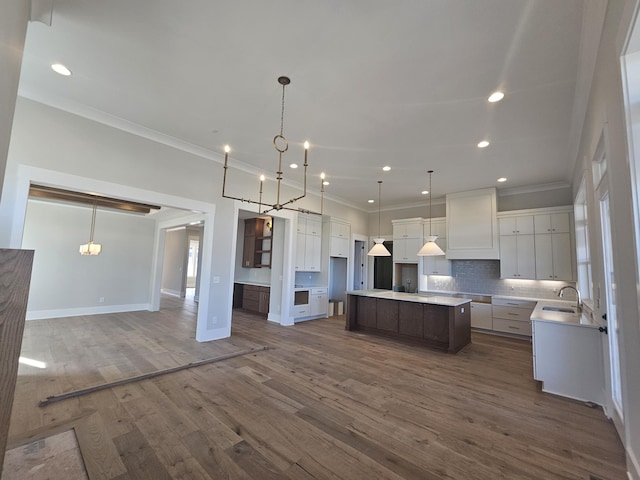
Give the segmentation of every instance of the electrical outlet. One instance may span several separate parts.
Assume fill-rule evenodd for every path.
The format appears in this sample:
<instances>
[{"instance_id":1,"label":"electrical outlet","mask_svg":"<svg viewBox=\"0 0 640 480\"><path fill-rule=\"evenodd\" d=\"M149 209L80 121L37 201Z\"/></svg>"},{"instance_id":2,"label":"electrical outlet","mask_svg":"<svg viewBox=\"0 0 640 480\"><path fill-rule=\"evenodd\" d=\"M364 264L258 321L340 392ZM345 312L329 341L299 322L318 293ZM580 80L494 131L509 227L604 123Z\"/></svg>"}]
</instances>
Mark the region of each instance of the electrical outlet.
<instances>
[{"instance_id":1,"label":"electrical outlet","mask_svg":"<svg viewBox=\"0 0 640 480\"><path fill-rule=\"evenodd\" d=\"M104 297L100 297L99 299L99 303L104 303L105 299Z\"/></svg>"}]
</instances>

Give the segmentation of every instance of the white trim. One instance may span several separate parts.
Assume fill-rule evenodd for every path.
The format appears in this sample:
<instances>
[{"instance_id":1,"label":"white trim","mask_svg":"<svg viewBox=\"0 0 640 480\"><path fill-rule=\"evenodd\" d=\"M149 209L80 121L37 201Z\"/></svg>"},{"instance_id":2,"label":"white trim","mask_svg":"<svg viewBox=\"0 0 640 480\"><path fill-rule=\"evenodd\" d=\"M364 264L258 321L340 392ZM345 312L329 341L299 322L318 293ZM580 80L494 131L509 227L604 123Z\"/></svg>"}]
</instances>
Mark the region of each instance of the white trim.
<instances>
[{"instance_id":1,"label":"white trim","mask_svg":"<svg viewBox=\"0 0 640 480\"><path fill-rule=\"evenodd\" d=\"M574 207L571 205L565 205L567 206L546 207L529 209L513 210L501 211L497 212L497 217L500 218L513 216L526 215L546 214L555 213L569 213L573 215L574 211Z\"/></svg>"},{"instance_id":2,"label":"white trim","mask_svg":"<svg viewBox=\"0 0 640 480\"><path fill-rule=\"evenodd\" d=\"M497 189L497 193L498 197L502 197L507 196L541 192L565 189L571 187L571 184L567 182L556 182L552 183L519 187L499 188Z\"/></svg>"},{"instance_id":3,"label":"white trim","mask_svg":"<svg viewBox=\"0 0 640 480\"><path fill-rule=\"evenodd\" d=\"M213 242L213 229L215 213L215 205L201 201L138 188L21 164L17 168L13 206L13 212L9 248L21 248L30 184L35 183L83 192L91 192L144 203L151 203L186 210L187 217L157 223L154 245L154 263L152 267L150 286L150 303L144 308L153 311L158 309L161 284L162 265L164 248L164 235L160 236L160 228L195 220L204 220L205 224L203 233L201 278L200 291L209 293L212 268ZM216 336L219 329L205 332L208 325L207 319L209 314L209 295L201 295L199 299L196 332L196 340L203 341L220 338ZM190 213L194 211L203 212L196 214ZM228 304L231 306L231 296Z\"/></svg>"},{"instance_id":4,"label":"white trim","mask_svg":"<svg viewBox=\"0 0 640 480\"><path fill-rule=\"evenodd\" d=\"M170 295L171 296L178 297L182 298L181 292L179 291L174 290L170 289L165 289L163 288L160 290L162 294Z\"/></svg>"},{"instance_id":5,"label":"white trim","mask_svg":"<svg viewBox=\"0 0 640 480\"><path fill-rule=\"evenodd\" d=\"M70 317L90 315L108 314L117 313L137 311L149 310L149 304L131 304L127 305L119 305L92 307L84 307L46 310L28 311L26 314L26 320L35 320Z\"/></svg>"},{"instance_id":6,"label":"white trim","mask_svg":"<svg viewBox=\"0 0 640 480\"><path fill-rule=\"evenodd\" d=\"M640 480L640 462L634 451L630 449L626 449L627 463L627 474L630 480Z\"/></svg>"}]
</instances>

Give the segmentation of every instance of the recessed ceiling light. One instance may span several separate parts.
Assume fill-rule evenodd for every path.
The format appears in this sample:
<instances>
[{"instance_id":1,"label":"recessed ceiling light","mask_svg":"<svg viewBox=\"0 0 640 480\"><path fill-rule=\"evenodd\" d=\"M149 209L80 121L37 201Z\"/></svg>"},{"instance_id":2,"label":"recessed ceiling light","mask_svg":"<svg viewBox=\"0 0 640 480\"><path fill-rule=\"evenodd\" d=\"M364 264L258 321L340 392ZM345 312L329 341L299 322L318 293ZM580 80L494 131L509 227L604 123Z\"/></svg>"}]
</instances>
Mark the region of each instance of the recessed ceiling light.
<instances>
[{"instance_id":1,"label":"recessed ceiling light","mask_svg":"<svg viewBox=\"0 0 640 480\"><path fill-rule=\"evenodd\" d=\"M391 167L389 166L385 166L381 169L383 169L383 171L390 171L391 169Z\"/></svg>"},{"instance_id":2,"label":"recessed ceiling light","mask_svg":"<svg viewBox=\"0 0 640 480\"><path fill-rule=\"evenodd\" d=\"M369 199L368 202L368 203L372 204L370 203L374 203L374 200L373 199Z\"/></svg>"},{"instance_id":3,"label":"recessed ceiling light","mask_svg":"<svg viewBox=\"0 0 640 480\"><path fill-rule=\"evenodd\" d=\"M323 185L326 185L324 186L330 185L330 182L325 180L324 182L323 180Z\"/></svg>"},{"instance_id":4,"label":"recessed ceiling light","mask_svg":"<svg viewBox=\"0 0 640 480\"><path fill-rule=\"evenodd\" d=\"M426 190L425 190L420 193L423 195L427 195L429 192Z\"/></svg>"},{"instance_id":5,"label":"recessed ceiling light","mask_svg":"<svg viewBox=\"0 0 640 480\"><path fill-rule=\"evenodd\" d=\"M486 140L484 140L480 142L476 145L480 148L485 148L491 144Z\"/></svg>"},{"instance_id":6,"label":"recessed ceiling light","mask_svg":"<svg viewBox=\"0 0 640 480\"><path fill-rule=\"evenodd\" d=\"M505 177L501 177L496 180L501 183L503 182L506 182L507 180L507 178Z\"/></svg>"},{"instance_id":7,"label":"recessed ceiling light","mask_svg":"<svg viewBox=\"0 0 640 480\"><path fill-rule=\"evenodd\" d=\"M488 99L489 102L494 103L499 101L503 99L504 97L504 93L499 91L495 91L497 92L493 92Z\"/></svg>"},{"instance_id":8,"label":"recessed ceiling light","mask_svg":"<svg viewBox=\"0 0 640 480\"><path fill-rule=\"evenodd\" d=\"M290 168L294 169L298 168L298 165L295 163L291 163L290 166Z\"/></svg>"},{"instance_id":9,"label":"recessed ceiling light","mask_svg":"<svg viewBox=\"0 0 640 480\"><path fill-rule=\"evenodd\" d=\"M71 71L64 65L59 63L55 63L51 65L51 68L57 73L64 76L69 76L71 75Z\"/></svg>"}]
</instances>

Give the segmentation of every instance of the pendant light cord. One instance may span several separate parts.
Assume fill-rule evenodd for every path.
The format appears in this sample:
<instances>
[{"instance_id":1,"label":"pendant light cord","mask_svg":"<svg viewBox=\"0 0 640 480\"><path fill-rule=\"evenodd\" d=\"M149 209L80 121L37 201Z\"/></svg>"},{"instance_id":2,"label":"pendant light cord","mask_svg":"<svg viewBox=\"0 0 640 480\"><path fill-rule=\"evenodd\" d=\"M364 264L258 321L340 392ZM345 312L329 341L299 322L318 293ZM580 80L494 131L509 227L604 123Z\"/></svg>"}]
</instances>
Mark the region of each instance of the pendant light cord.
<instances>
[{"instance_id":1,"label":"pendant light cord","mask_svg":"<svg viewBox=\"0 0 640 480\"><path fill-rule=\"evenodd\" d=\"M90 238L89 243L93 243L95 225L97 206L97 200L94 200L93 210L92 214L92 218L90 234Z\"/></svg>"},{"instance_id":2,"label":"pendant light cord","mask_svg":"<svg viewBox=\"0 0 640 480\"><path fill-rule=\"evenodd\" d=\"M378 181L379 187L379 194L378 223L379 224L378 227L379 232L378 233L378 238L380 238L381 234L381 187L382 181Z\"/></svg>"},{"instance_id":3,"label":"pendant light cord","mask_svg":"<svg viewBox=\"0 0 640 480\"><path fill-rule=\"evenodd\" d=\"M429 220L430 226L429 235L431 238L432 234L432 178L433 170L428 170L429 176Z\"/></svg>"}]
</instances>

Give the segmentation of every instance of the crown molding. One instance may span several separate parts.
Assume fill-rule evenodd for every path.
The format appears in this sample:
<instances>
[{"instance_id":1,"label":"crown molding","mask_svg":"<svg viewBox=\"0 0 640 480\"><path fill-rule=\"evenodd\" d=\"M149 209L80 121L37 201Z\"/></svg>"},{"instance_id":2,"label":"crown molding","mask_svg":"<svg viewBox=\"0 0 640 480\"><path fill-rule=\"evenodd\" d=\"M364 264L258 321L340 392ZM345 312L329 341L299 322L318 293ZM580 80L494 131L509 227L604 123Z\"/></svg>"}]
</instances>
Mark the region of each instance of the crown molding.
<instances>
[{"instance_id":1,"label":"crown molding","mask_svg":"<svg viewBox=\"0 0 640 480\"><path fill-rule=\"evenodd\" d=\"M571 188L571 184L567 182L555 182L553 183L517 187L498 189L497 193L498 197L531 193L536 193L546 191L558 190L562 189Z\"/></svg>"},{"instance_id":2,"label":"crown molding","mask_svg":"<svg viewBox=\"0 0 640 480\"><path fill-rule=\"evenodd\" d=\"M224 165L224 155L220 152L208 149L160 132L127 120L64 98L47 95L37 94L22 87L19 91L19 96L24 98L110 127L185 152ZM253 166L230 156L228 163L230 167L257 176L264 172ZM324 191L324 199L328 200L368 214L367 209L330 194ZM304 190L300 183L283 179L281 183L295 189ZM320 193L307 191L307 195L312 195L320 198Z\"/></svg>"}]
</instances>

